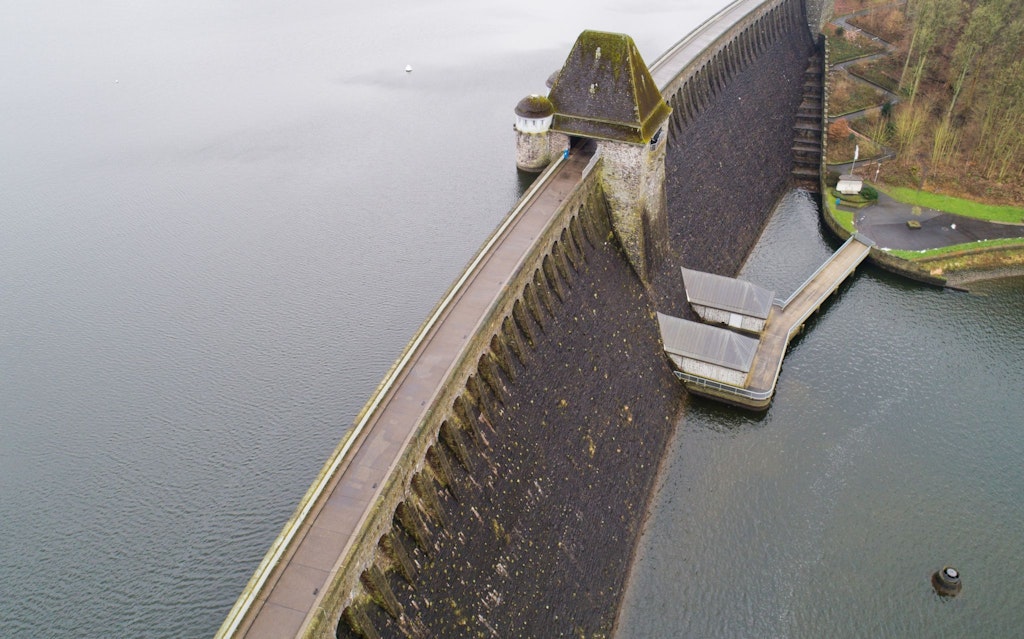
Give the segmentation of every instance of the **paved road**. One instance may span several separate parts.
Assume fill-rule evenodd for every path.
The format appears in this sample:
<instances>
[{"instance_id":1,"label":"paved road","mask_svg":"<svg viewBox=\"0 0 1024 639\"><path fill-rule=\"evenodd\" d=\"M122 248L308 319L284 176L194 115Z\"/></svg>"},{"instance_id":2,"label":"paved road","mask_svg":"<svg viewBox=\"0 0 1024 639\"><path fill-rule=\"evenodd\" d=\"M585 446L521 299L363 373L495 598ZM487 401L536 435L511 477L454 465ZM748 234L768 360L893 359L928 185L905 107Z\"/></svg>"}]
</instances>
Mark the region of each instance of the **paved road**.
<instances>
[{"instance_id":1,"label":"paved road","mask_svg":"<svg viewBox=\"0 0 1024 639\"><path fill-rule=\"evenodd\" d=\"M1024 238L1024 224L1005 224L964 217L928 208L921 208L919 214L915 215L910 205L898 202L881 192L877 204L859 210L840 207L841 209L853 212L857 230L875 242L881 248L912 250L923 250L989 239L1012 238ZM907 227L907 220L916 220L922 225L918 230Z\"/></svg>"}]
</instances>

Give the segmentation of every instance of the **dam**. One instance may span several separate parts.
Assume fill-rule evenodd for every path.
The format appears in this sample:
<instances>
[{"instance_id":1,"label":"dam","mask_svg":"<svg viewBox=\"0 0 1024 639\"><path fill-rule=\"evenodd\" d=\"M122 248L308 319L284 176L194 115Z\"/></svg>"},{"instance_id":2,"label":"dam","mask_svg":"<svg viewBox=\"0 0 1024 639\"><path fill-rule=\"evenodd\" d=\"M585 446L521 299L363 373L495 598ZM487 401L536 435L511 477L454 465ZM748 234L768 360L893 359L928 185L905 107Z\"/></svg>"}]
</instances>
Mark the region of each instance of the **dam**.
<instances>
[{"instance_id":1,"label":"dam","mask_svg":"<svg viewBox=\"0 0 1024 639\"><path fill-rule=\"evenodd\" d=\"M616 203L603 179L613 153L581 140L545 171L440 304L357 420L357 427L339 446L221 628L220 636L444 636L473 633L523 635L609 632L657 467L684 397L660 351L655 312L685 313L678 266L731 273L738 267L791 176L794 125L814 47L810 27L821 18L800 2L735 2L650 66L665 102L666 134L641 140L663 155L665 170L646 195L633 236L616 224Z\"/></svg>"}]
</instances>

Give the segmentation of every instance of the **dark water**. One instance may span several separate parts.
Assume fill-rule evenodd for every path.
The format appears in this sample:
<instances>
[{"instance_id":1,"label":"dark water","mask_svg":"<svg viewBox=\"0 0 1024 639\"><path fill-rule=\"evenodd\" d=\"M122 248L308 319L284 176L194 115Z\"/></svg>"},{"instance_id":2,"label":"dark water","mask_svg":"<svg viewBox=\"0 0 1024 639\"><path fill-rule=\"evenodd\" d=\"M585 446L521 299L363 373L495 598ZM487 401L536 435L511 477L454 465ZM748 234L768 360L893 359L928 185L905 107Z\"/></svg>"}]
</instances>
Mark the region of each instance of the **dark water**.
<instances>
[{"instance_id":1,"label":"dark water","mask_svg":"<svg viewBox=\"0 0 1024 639\"><path fill-rule=\"evenodd\" d=\"M8 6L0 12L0 436L0 637L211 636L321 466L413 332L518 197L522 184L513 163L512 108L527 93L540 91L584 27L630 33L649 62L725 3L721 0L694 2L434 2L344 3L315 0L79 2L45 0Z\"/></svg>"},{"instance_id":2,"label":"dark water","mask_svg":"<svg viewBox=\"0 0 1024 639\"><path fill-rule=\"evenodd\" d=\"M762 417L698 401L681 424L639 553L620 626L619 637L1018 637L1024 625L1022 555L1024 551L1024 406L1024 337L1019 329L1024 310L1024 279L979 284L971 295L921 287L867 266L848 282L794 343L784 363L776 398ZM819 227L816 204L805 194L793 193L783 200L741 276L788 296L835 247ZM954 600L942 600L931 591L929 575L947 563L961 570L965 590Z\"/></svg>"}]
</instances>

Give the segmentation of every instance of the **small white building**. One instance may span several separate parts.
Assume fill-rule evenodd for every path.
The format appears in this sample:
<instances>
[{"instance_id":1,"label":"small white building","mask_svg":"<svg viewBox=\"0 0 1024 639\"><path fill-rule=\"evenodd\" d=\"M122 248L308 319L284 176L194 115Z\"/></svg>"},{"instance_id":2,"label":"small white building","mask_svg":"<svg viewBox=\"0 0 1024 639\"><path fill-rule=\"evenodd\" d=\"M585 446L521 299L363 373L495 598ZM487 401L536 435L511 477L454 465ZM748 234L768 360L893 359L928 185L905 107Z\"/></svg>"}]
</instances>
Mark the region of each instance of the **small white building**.
<instances>
[{"instance_id":1,"label":"small white building","mask_svg":"<svg viewBox=\"0 0 1024 639\"><path fill-rule=\"evenodd\" d=\"M759 343L757 339L728 330L658 313L657 316L664 350L678 370L685 374L736 387L745 387L746 383Z\"/></svg>"},{"instance_id":2,"label":"small white building","mask_svg":"<svg viewBox=\"0 0 1024 639\"><path fill-rule=\"evenodd\" d=\"M855 195L860 193L863 186L863 179L853 174L842 174L839 178L836 189L839 193L846 195Z\"/></svg>"},{"instance_id":3,"label":"small white building","mask_svg":"<svg viewBox=\"0 0 1024 639\"><path fill-rule=\"evenodd\" d=\"M514 128L516 132L516 162L519 169L531 172L540 172L554 159L555 154L560 152L569 145L567 136L551 132L551 127L555 112L552 102L546 97L535 93L522 99L515 108L516 118Z\"/></svg>"},{"instance_id":4,"label":"small white building","mask_svg":"<svg viewBox=\"0 0 1024 639\"><path fill-rule=\"evenodd\" d=\"M745 281L709 273L681 268L688 302L704 322L720 324L751 333L761 333L764 329L774 301L774 292Z\"/></svg>"}]
</instances>

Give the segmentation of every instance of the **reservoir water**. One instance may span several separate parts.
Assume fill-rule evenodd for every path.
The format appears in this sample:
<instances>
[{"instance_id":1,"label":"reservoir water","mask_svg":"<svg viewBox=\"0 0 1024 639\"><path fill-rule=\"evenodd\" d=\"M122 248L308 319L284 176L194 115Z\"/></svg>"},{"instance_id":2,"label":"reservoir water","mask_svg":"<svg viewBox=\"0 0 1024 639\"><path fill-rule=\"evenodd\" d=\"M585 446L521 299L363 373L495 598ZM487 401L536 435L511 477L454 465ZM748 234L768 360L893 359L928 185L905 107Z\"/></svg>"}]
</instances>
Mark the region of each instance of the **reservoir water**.
<instances>
[{"instance_id":1,"label":"reservoir water","mask_svg":"<svg viewBox=\"0 0 1024 639\"><path fill-rule=\"evenodd\" d=\"M972 295L916 285L867 265L848 281L793 343L785 360L774 401L762 416L700 400L692 403L678 429L638 552L620 623L619 637L1016 637L1024 626L1022 555L1024 551L1024 406L1024 338L1019 327L1024 311L1024 278L974 285ZM781 202L740 276L788 296L838 245L819 224L819 208L808 194L794 191ZM944 600L932 592L929 576L947 563L960 569L965 589L956 599Z\"/></svg>"},{"instance_id":2,"label":"reservoir water","mask_svg":"<svg viewBox=\"0 0 1024 639\"><path fill-rule=\"evenodd\" d=\"M512 109L521 96L540 91L584 27L630 33L648 63L726 2L398 2L364 5L310 0L96 3L44 0L7 9L0 26L0 385L0 637L200 637L211 636L320 467L406 342L524 187L512 164ZM1001 282L971 296L927 289L866 269L811 325L786 361L777 399L763 418L698 402L681 423L624 612L634 636L813 636L847 623L851 634L915 634L947 619L965 634L996 636L1019 626L1021 519L1021 285ZM779 212L786 262L770 263L779 251L760 250L747 266L750 278L788 293L830 249L807 204L793 204L797 213ZM939 603L927 590L926 576L945 562L962 569L966 590L958 599Z\"/></svg>"},{"instance_id":3,"label":"reservoir water","mask_svg":"<svg viewBox=\"0 0 1024 639\"><path fill-rule=\"evenodd\" d=\"M513 108L528 93L540 92L585 27L630 33L650 61L721 7L725 1L673 2L409 1L366 3L309 0L80 2L43 0L7 6L0 21L0 350L0 637L211 637L327 457L420 323L515 202L523 185L514 167Z\"/></svg>"}]
</instances>

